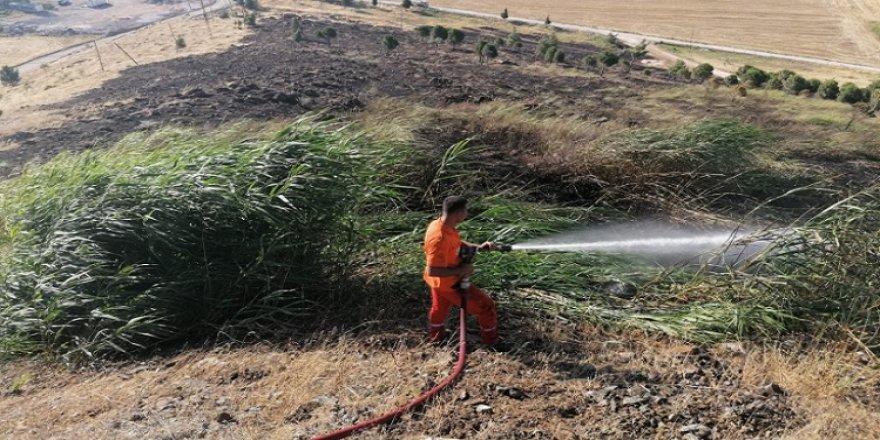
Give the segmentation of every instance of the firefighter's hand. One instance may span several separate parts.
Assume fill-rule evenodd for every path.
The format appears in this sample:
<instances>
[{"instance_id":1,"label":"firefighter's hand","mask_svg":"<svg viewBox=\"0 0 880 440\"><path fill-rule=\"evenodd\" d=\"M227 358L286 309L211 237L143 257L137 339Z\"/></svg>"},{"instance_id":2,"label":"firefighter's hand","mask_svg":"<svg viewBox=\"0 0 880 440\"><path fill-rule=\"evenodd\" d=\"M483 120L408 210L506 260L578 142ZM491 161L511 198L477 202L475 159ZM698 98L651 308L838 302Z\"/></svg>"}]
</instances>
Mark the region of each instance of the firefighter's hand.
<instances>
[{"instance_id":1,"label":"firefighter's hand","mask_svg":"<svg viewBox=\"0 0 880 440\"><path fill-rule=\"evenodd\" d=\"M493 242L487 241L478 246L479 251L494 251L496 248L496 244Z\"/></svg>"},{"instance_id":2,"label":"firefighter's hand","mask_svg":"<svg viewBox=\"0 0 880 440\"><path fill-rule=\"evenodd\" d=\"M474 268L472 264L464 264L460 266L461 273L460 276L463 277L467 277L473 274L474 272Z\"/></svg>"}]
</instances>

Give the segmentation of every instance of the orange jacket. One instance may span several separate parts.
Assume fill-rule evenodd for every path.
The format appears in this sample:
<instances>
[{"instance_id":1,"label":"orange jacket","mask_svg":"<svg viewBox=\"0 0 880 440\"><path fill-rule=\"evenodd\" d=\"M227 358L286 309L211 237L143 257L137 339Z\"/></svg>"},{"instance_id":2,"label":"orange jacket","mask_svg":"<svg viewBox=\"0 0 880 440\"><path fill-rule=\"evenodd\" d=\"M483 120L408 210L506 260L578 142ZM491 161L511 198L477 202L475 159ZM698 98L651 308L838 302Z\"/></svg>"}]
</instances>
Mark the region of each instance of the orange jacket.
<instances>
[{"instance_id":1,"label":"orange jacket","mask_svg":"<svg viewBox=\"0 0 880 440\"><path fill-rule=\"evenodd\" d=\"M428 270L430 266L446 268L455 268L461 264L459 253L461 242L460 234L456 229L446 226L439 218L430 223L425 234L424 247L427 262L423 278L430 287L436 289L452 289L459 280L458 276L442 277L434 277L428 276Z\"/></svg>"}]
</instances>

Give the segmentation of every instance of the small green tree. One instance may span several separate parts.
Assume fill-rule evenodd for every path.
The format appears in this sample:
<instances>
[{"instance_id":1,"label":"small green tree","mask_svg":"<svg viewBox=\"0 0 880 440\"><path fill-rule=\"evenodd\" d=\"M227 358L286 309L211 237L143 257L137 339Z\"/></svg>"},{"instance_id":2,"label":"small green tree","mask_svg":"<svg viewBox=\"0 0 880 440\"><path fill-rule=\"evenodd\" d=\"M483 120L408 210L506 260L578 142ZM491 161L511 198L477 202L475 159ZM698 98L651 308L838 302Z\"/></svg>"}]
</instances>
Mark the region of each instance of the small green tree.
<instances>
[{"instance_id":1,"label":"small green tree","mask_svg":"<svg viewBox=\"0 0 880 440\"><path fill-rule=\"evenodd\" d=\"M455 50L456 46L460 44L464 41L465 37L465 33L458 29L451 29L448 34L447 38L447 42L452 46L452 50Z\"/></svg>"},{"instance_id":2,"label":"small green tree","mask_svg":"<svg viewBox=\"0 0 880 440\"><path fill-rule=\"evenodd\" d=\"M439 43L443 42L447 40L449 34L447 29L444 26L438 25L432 28L431 38L435 43Z\"/></svg>"},{"instance_id":3,"label":"small green tree","mask_svg":"<svg viewBox=\"0 0 880 440\"><path fill-rule=\"evenodd\" d=\"M488 42L484 40L481 39L476 42L474 49L476 54L477 52L479 59L479 63L482 64L484 60L484 55L483 50L486 45L488 45Z\"/></svg>"},{"instance_id":4,"label":"small green tree","mask_svg":"<svg viewBox=\"0 0 880 440\"><path fill-rule=\"evenodd\" d=\"M880 80L874 80L867 88L867 89L873 92L873 91L880 90Z\"/></svg>"},{"instance_id":5,"label":"small green tree","mask_svg":"<svg viewBox=\"0 0 880 440\"><path fill-rule=\"evenodd\" d=\"M615 65L619 62L619 56L615 53L608 50L604 50L597 55L597 59L601 65L600 68L600 75L604 75L605 70Z\"/></svg>"},{"instance_id":6,"label":"small green tree","mask_svg":"<svg viewBox=\"0 0 880 440\"><path fill-rule=\"evenodd\" d=\"M714 68L711 64L704 63L695 67L693 71L693 75L699 82L703 82L713 76Z\"/></svg>"},{"instance_id":7,"label":"small green tree","mask_svg":"<svg viewBox=\"0 0 880 440\"><path fill-rule=\"evenodd\" d=\"M648 55L647 44L646 40L642 40L639 44L625 51L630 61L631 65L637 64Z\"/></svg>"},{"instance_id":8,"label":"small green tree","mask_svg":"<svg viewBox=\"0 0 880 440\"><path fill-rule=\"evenodd\" d=\"M426 39L430 39L433 27L429 25L420 25L415 28L416 33L421 37Z\"/></svg>"},{"instance_id":9,"label":"small green tree","mask_svg":"<svg viewBox=\"0 0 880 440\"><path fill-rule=\"evenodd\" d=\"M482 53L486 61L496 58L498 56L498 52L497 48L494 44L488 43L482 47Z\"/></svg>"},{"instance_id":10,"label":"small green tree","mask_svg":"<svg viewBox=\"0 0 880 440\"><path fill-rule=\"evenodd\" d=\"M551 47L550 47L545 51L544 56L544 60L548 62L553 62L555 58L556 53L559 49L555 46Z\"/></svg>"},{"instance_id":11,"label":"small green tree","mask_svg":"<svg viewBox=\"0 0 880 440\"><path fill-rule=\"evenodd\" d=\"M839 94L840 90L837 80L826 80L818 87L817 94L820 98L828 100L836 100Z\"/></svg>"},{"instance_id":12,"label":"small green tree","mask_svg":"<svg viewBox=\"0 0 880 440\"><path fill-rule=\"evenodd\" d=\"M508 9L506 8L504 8L500 15L502 19L506 20L509 18Z\"/></svg>"},{"instance_id":13,"label":"small green tree","mask_svg":"<svg viewBox=\"0 0 880 440\"><path fill-rule=\"evenodd\" d=\"M503 38L499 37L495 39L494 43L499 49L504 47L506 44L506 40Z\"/></svg>"},{"instance_id":14,"label":"small green tree","mask_svg":"<svg viewBox=\"0 0 880 440\"><path fill-rule=\"evenodd\" d=\"M739 79L737 75L733 74L729 75L729 76L725 77L725 84L729 86L734 86L739 84Z\"/></svg>"},{"instance_id":15,"label":"small green tree","mask_svg":"<svg viewBox=\"0 0 880 440\"><path fill-rule=\"evenodd\" d=\"M551 25L552 22L551 21L549 17L549 15L548 15L545 20L545 25Z\"/></svg>"},{"instance_id":16,"label":"small green tree","mask_svg":"<svg viewBox=\"0 0 880 440\"><path fill-rule=\"evenodd\" d=\"M20 79L20 75L18 69L11 67L5 64L0 70L0 82L4 85L14 86L19 83Z\"/></svg>"},{"instance_id":17,"label":"small green tree","mask_svg":"<svg viewBox=\"0 0 880 440\"><path fill-rule=\"evenodd\" d=\"M332 39L337 37L337 31L331 27L327 27L315 33L318 37L324 39L329 46L331 43Z\"/></svg>"},{"instance_id":18,"label":"small green tree","mask_svg":"<svg viewBox=\"0 0 880 440\"><path fill-rule=\"evenodd\" d=\"M841 102L852 104L865 100L865 96L864 91L854 84L850 82L844 84L840 87L840 91L837 99Z\"/></svg>"},{"instance_id":19,"label":"small green tree","mask_svg":"<svg viewBox=\"0 0 880 440\"><path fill-rule=\"evenodd\" d=\"M507 42L507 46L512 47L518 50L523 46L522 39L520 35L516 32L512 32L508 37Z\"/></svg>"},{"instance_id":20,"label":"small green tree","mask_svg":"<svg viewBox=\"0 0 880 440\"><path fill-rule=\"evenodd\" d=\"M390 35L385 35L382 39L382 44L386 51L386 55L390 55L392 51L396 49L399 45L399 41L392 35L388 34Z\"/></svg>"},{"instance_id":21,"label":"small green tree","mask_svg":"<svg viewBox=\"0 0 880 440\"><path fill-rule=\"evenodd\" d=\"M410 9L413 5L412 1L410 0L403 0L401 4L401 6L405 9Z\"/></svg>"},{"instance_id":22,"label":"small green tree","mask_svg":"<svg viewBox=\"0 0 880 440\"><path fill-rule=\"evenodd\" d=\"M542 37L536 49L536 54L542 58L546 58L546 53L550 48L556 49L559 43L557 37L553 34L552 34Z\"/></svg>"},{"instance_id":23,"label":"small green tree","mask_svg":"<svg viewBox=\"0 0 880 440\"><path fill-rule=\"evenodd\" d=\"M182 35L178 35L175 40L175 45L177 49L182 49L186 47L186 43L184 38Z\"/></svg>"},{"instance_id":24,"label":"small green tree","mask_svg":"<svg viewBox=\"0 0 880 440\"><path fill-rule=\"evenodd\" d=\"M807 90L811 93L816 94L822 82L821 80L817 79L811 79L807 81Z\"/></svg>"}]
</instances>

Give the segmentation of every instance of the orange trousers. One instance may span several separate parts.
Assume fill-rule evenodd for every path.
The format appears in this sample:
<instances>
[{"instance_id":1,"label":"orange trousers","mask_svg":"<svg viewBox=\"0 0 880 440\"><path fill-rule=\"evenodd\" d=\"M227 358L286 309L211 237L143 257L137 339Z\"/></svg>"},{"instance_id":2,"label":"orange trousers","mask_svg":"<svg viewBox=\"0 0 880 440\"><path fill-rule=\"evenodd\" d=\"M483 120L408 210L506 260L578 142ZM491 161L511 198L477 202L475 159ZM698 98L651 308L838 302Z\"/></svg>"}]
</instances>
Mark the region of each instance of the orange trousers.
<instances>
[{"instance_id":1,"label":"orange trousers","mask_svg":"<svg viewBox=\"0 0 880 440\"><path fill-rule=\"evenodd\" d=\"M492 346L498 342L497 317L495 302L481 290L472 284L466 294L466 310L467 314L476 316L479 322L481 339L484 344ZM456 289L441 289L431 288L432 305L429 314L429 337L432 342L438 342L446 336L445 324L451 305L461 307L461 295Z\"/></svg>"}]
</instances>

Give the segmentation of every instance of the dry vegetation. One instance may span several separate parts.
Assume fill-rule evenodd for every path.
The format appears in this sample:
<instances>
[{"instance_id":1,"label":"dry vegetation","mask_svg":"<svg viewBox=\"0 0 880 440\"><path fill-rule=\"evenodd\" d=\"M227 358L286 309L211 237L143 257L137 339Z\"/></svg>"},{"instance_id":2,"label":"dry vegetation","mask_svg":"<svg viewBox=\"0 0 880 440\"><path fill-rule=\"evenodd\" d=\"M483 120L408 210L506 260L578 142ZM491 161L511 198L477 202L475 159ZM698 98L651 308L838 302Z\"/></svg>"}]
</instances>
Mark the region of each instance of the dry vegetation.
<instances>
[{"instance_id":1,"label":"dry vegetation","mask_svg":"<svg viewBox=\"0 0 880 440\"><path fill-rule=\"evenodd\" d=\"M503 8L508 8L511 16L542 20L547 16L559 22L594 26L609 29L642 33L673 38L774 52L797 54L860 64L877 64L880 57L880 42L874 36L864 17L880 17L880 4L867 0L838 0L830 2L819 0L799 0L795 2L775 2L726 0L709 2L685 0L667 0L648 2L633 1L611 2L604 0L570 0L541 3L527 0L500 0L484 1L462 0L435 0L432 5L499 14Z\"/></svg>"},{"instance_id":2,"label":"dry vegetation","mask_svg":"<svg viewBox=\"0 0 880 440\"><path fill-rule=\"evenodd\" d=\"M212 18L210 30L201 17L173 19L149 26L126 35L111 42L99 42L98 47L104 67L103 72L94 47L86 48L75 54L22 74L22 81L17 87L0 87L0 136L9 135L19 132L58 127L68 120L70 115L45 109L44 107L65 101L100 86L103 82L117 77L126 69L135 65L116 45L120 46L140 64L152 63L179 57L222 51L239 41L251 31L234 27L231 19ZM188 44L186 48L176 49L174 36L183 36ZM14 145L0 145L0 148L13 149Z\"/></svg>"},{"instance_id":3,"label":"dry vegetation","mask_svg":"<svg viewBox=\"0 0 880 440\"><path fill-rule=\"evenodd\" d=\"M21 35L19 36L0 36L0 66L5 65L14 66L25 62L36 57L76 44L92 40L92 36L83 35L63 36L47 36Z\"/></svg>"}]
</instances>

